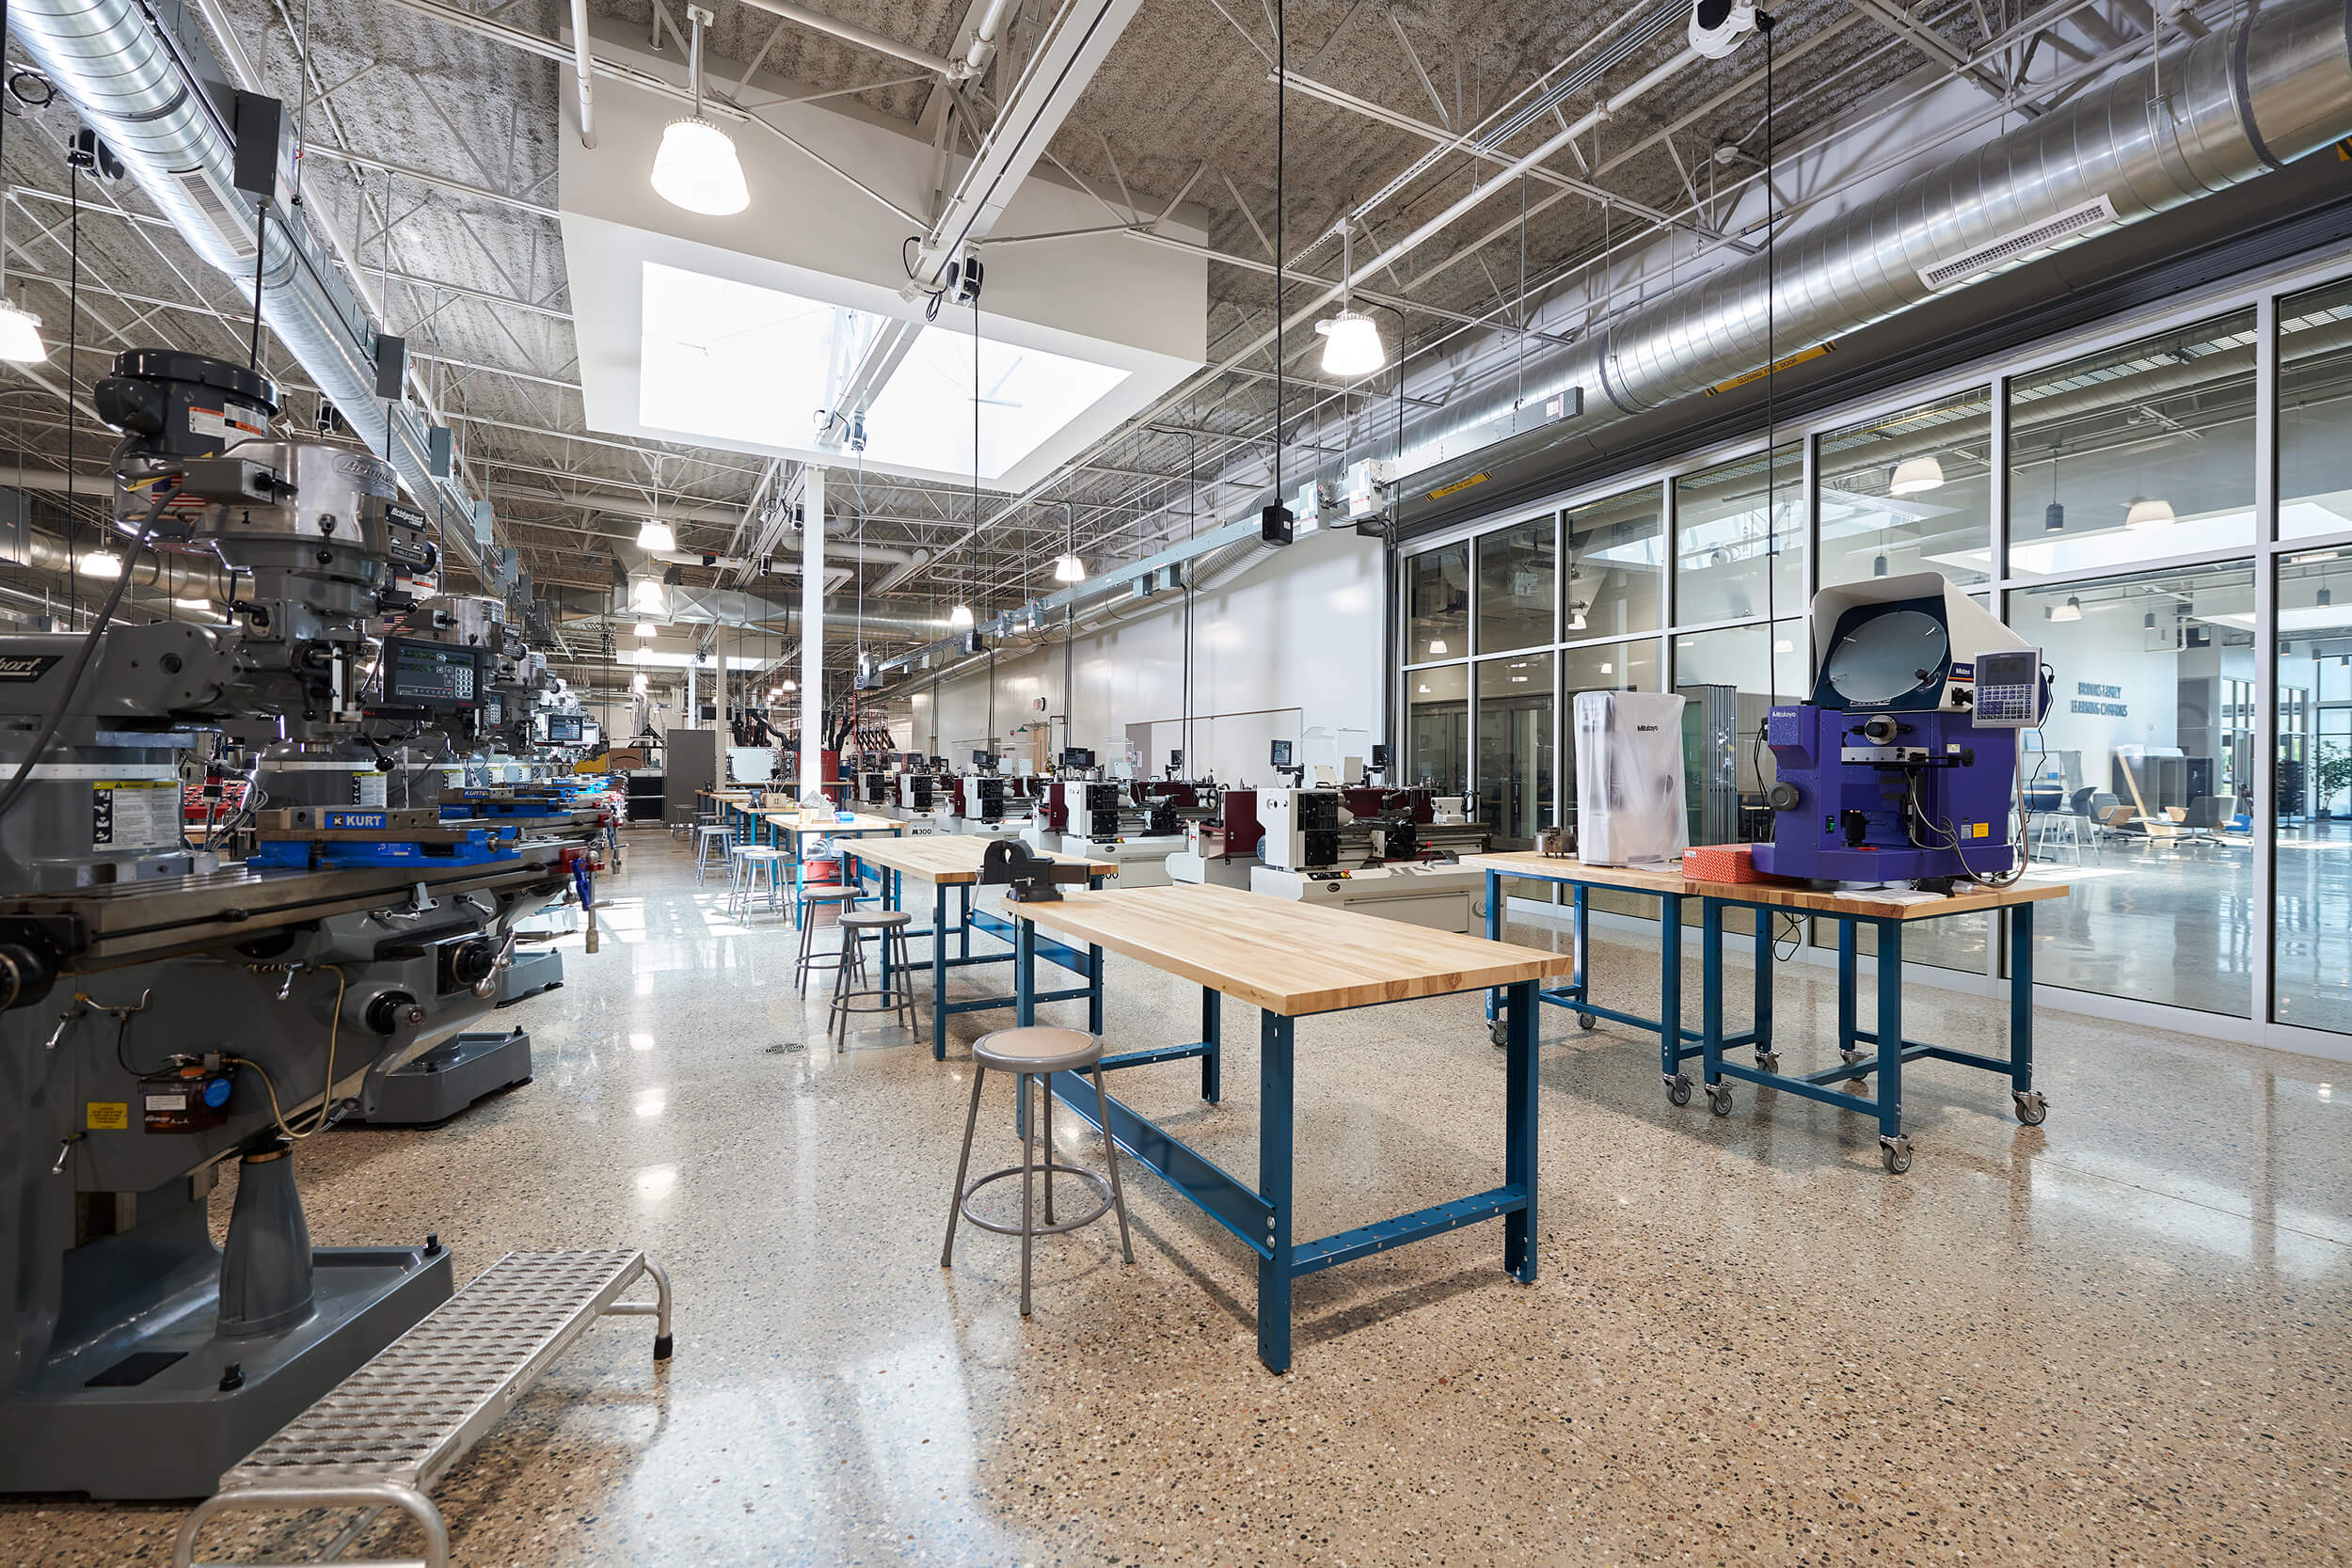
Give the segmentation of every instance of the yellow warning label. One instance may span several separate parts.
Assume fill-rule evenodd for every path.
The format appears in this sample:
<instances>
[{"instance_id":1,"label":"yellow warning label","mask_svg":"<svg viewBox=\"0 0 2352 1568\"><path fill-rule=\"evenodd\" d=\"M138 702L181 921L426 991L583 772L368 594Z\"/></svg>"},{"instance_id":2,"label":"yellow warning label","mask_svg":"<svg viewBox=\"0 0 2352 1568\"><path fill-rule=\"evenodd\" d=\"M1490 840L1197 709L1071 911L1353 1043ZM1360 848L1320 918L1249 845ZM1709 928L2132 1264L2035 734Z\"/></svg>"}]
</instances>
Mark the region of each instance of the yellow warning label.
<instances>
[{"instance_id":1,"label":"yellow warning label","mask_svg":"<svg viewBox=\"0 0 2352 1568\"><path fill-rule=\"evenodd\" d=\"M1711 396L1729 391L1760 379L1781 369L1788 369L1833 352L1836 346L1835 341L1826 341L1820 344L1786 356L1764 368L1739 375L1708 388L1706 395Z\"/></svg>"},{"instance_id":2,"label":"yellow warning label","mask_svg":"<svg viewBox=\"0 0 2352 1568\"><path fill-rule=\"evenodd\" d=\"M86 1125L87 1131L126 1131L129 1123L129 1102L109 1102L92 1101L86 1103Z\"/></svg>"},{"instance_id":3,"label":"yellow warning label","mask_svg":"<svg viewBox=\"0 0 2352 1568\"><path fill-rule=\"evenodd\" d=\"M1427 493L1427 499L1434 500L1441 499L1486 482L1490 476L1486 471L1481 472Z\"/></svg>"}]
</instances>

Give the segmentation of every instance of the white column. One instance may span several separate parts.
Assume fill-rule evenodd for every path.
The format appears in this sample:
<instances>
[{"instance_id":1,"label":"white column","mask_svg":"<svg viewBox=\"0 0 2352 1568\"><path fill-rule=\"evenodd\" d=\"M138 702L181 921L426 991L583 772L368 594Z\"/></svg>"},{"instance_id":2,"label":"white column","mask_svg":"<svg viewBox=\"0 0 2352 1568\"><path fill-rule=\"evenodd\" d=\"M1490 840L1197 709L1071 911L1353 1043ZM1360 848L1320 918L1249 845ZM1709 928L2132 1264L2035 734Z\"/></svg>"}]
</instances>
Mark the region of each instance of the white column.
<instances>
[{"instance_id":1,"label":"white column","mask_svg":"<svg viewBox=\"0 0 2352 1568\"><path fill-rule=\"evenodd\" d=\"M803 491L802 632L799 686L801 714L800 777L803 797L818 790L822 768L824 583L823 550L826 469L814 466L804 468Z\"/></svg>"}]
</instances>

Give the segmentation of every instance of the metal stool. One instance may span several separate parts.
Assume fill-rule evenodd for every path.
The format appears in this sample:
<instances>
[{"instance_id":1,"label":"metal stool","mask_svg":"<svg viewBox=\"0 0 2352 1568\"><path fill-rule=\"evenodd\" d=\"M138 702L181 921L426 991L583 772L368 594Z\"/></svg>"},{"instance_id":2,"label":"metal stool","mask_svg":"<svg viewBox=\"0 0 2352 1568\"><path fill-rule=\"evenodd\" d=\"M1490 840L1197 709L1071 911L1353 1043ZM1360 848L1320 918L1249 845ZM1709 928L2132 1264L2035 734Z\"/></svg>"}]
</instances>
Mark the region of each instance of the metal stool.
<instances>
[{"instance_id":1,"label":"metal stool","mask_svg":"<svg viewBox=\"0 0 2352 1568\"><path fill-rule=\"evenodd\" d=\"M837 970L846 965L856 967L862 974L862 946L845 929L840 946L831 952L814 949L815 905L843 905L843 913L850 912L860 895L860 890L835 884L801 887L800 903L804 911L795 977L797 993L805 999L808 974Z\"/></svg>"},{"instance_id":2,"label":"metal stool","mask_svg":"<svg viewBox=\"0 0 2352 1568\"><path fill-rule=\"evenodd\" d=\"M1031 1315L1031 1253L1034 1236L1073 1230L1115 1211L1125 1262L1134 1261L1114 1140L1104 1132L1108 1179L1085 1168L1060 1164L1054 1159L1051 1073L1091 1069L1101 1125L1107 1130L1107 1103L1101 1072L1101 1038L1078 1030L1033 1026L993 1033L974 1043L974 1085L941 1267L951 1267L956 1227L960 1217L986 1230L1022 1237L1021 1314ZM1014 1072L1024 1134L1024 1163L965 1182L986 1069ZM969 1200L986 1184L1019 1173L1024 1182L1022 1225L1006 1227L982 1219L968 1209ZM1091 1184L1103 1201L1078 1218L1055 1221L1052 1176L1057 1170ZM1031 1172L1040 1167L1032 1150L1036 1126L1025 1114L1030 1080L1040 1083L1044 1159L1044 1224L1033 1222Z\"/></svg>"},{"instance_id":3,"label":"metal stool","mask_svg":"<svg viewBox=\"0 0 2352 1568\"><path fill-rule=\"evenodd\" d=\"M915 1026L912 965L905 939L911 917L903 911L845 911L835 922L843 932L843 944L859 947L860 955L853 963L835 966L835 979L828 1022L829 1032L836 1033L836 1051L845 1050L848 1022L852 1015L896 1013L911 1032ZM850 977L866 973L861 946L867 932L878 934L884 982L879 987L850 989Z\"/></svg>"},{"instance_id":4,"label":"metal stool","mask_svg":"<svg viewBox=\"0 0 2352 1568\"><path fill-rule=\"evenodd\" d=\"M730 911L748 918L755 892L764 891L771 912L781 912L781 897L785 885L781 869L789 860L783 850L768 847L739 845L731 848Z\"/></svg>"},{"instance_id":5,"label":"metal stool","mask_svg":"<svg viewBox=\"0 0 2352 1568\"><path fill-rule=\"evenodd\" d=\"M707 867L715 862L724 863L731 841L731 829L712 824L701 824L696 827L696 848L695 868L697 887L703 885Z\"/></svg>"}]
</instances>

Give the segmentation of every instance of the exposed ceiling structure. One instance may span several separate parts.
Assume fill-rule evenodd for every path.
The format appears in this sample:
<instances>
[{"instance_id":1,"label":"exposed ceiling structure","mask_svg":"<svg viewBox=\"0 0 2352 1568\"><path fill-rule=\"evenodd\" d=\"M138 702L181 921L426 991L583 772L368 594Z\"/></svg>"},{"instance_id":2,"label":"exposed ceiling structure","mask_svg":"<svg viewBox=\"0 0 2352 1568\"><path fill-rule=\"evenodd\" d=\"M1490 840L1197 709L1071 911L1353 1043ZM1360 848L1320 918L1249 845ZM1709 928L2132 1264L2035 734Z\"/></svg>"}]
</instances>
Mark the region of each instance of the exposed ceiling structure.
<instances>
[{"instance_id":1,"label":"exposed ceiling structure","mask_svg":"<svg viewBox=\"0 0 2352 1568\"><path fill-rule=\"evenodd\" d=\"M1680 1L1145 0L1058 127L1033 176L1076 186L1136 251L1177 243L1157 220L1179 206L1206 217L1208 366L1046 479L1010 495L835 470L830 592L872 618L864 642L887 650L930 640L959 601L985 615L1048 592L1069 538L1089 564L1141 558L1233 516L1264 490L1275 449L1275 254L1285 260L1284 433L1291 473L1395 439L1399 394L1414 412L1441 407L1460 385L1465 344L1556 348L1615 309L1761 240L1753 217L1731 215L1760 178L1766 118L1762 48L1709 61L1688 50ZM576 14L642 38L683 85L685 7L676 0L519 0L461 8L451 0L374 0L327 8L294 0L198 0L215 44L305 130L299 198L361 263L358 291L411 346L471 488L495 503L497 540L576 617L596 616L647 515L675 527L684 584L795 599L798 584L759 573L764 555L792 566L794 464L588 430L554 194L565 97L580 90L569 30ZM0 402L0 436L45 513L59 516L70 471L87 529L100 515L107 435L84 404L72 422L57 393L87 390L117 349L157 341L232 357L246 352L250 298L197 257L135 187L71 167L72 110L21 71L8 97L7 268L10 293L42 317L55 353ZM1924 133L1905 113L1929 92L1963 81L2015 121L2080 88L2088 67L2141 54L2153 19L2137 0L1926 3L1910 12L1883 0L1795 0L1777 12L1774 137L1781 150L1863 134L1883 153ZM783 96L835 95L961 156L984 137L1058 7L1038 0L822 0L845 38L739 0L718 0L705 52L714 102L755 121ZM1379 319L1393 368L1351 388L1326 380L1311 319L1339 276L1343 218L1359 259L1385 258L1357 295ZM299 418L316 417L317 393L265 332L262 357ZM983 251L998 275L1057 240L998 233ZM1277 211L1277 58L1289 65ZM576 652L601 654L600 626L586 626ZM933 68L979 53L977 75ZM51 585L0 569L20 594Z\"/></svg>"}]
</instances>

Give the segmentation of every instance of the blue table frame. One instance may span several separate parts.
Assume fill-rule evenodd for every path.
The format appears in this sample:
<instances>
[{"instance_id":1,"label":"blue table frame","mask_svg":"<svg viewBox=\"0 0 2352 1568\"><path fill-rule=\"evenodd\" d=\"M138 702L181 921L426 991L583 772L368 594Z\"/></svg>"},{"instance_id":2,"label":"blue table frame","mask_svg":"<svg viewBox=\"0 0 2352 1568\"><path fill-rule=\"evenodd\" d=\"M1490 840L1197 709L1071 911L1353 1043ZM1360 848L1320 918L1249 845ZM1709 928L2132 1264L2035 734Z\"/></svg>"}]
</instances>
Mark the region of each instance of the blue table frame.
<instances>
[{"instance_id":1,"label":"blue table frame","mask_svg":"<svg viewBox=\"0 0 2352 1568\"><path fill-rule=\"evenodd\" d=\"M1704 1032L1682 1026L1683 894L1613 877L1610 869L1564 861L1558 869L1488 868L1486 872L1486 937L1501 941L1505 920L1504 879L1542 881L1571 888L1573 975L1567 985L1538 990L1539 1002L1575 1010L1580 1027L1590 1030L1602 1018L1659 1036L1661 1075L1671 1102L1687 1105L1693 1092L1693 1082L1680 1064L1705 1053ZM1596 887L1660 899L1661 963L1659 1015L1654 1021L1590 1002L1588 892ZM1757 974L1753 1028L1720 1040L1719 1051L1752 1046L1767 1070L1778 1061L1772 1049L1772 996L1767 971L1772 944L1768 921L1759 918L1755 938ZM1489 990L1485 1002L1494 1044L1503 1046L1496 993Z\"/></svg>"},{"instance_id":2,"label":"blue table frame","mask_svg":"<svg viewBox=\"0 0 2352 1568\"><path fill-rule=\"evenodd\" d=\"M892 822L887 825L833 824L812 825L772 820L783 813L760 813L755 822L765 818L771 847L786 848L793 867L794 912L796 929L804 917L803 904L799 895L803 881L803 869L806 858L803 851L804 840L811 835L822 838L850 839L868 836L902 837L906 828L904 822ZM856 862L854 847L845 847L845 880L854 877L862 886L866 872Z\"/></svg>"},{"instance_id":3,"label":"blue table frame","mask_svg":"<svg viewBox=\"0 0 2352 1568\"><path fill-rule=\"evenodd\" d=\"M1504 1123L1505 1174L1500 1187L1315 1240L1294 1239L1295 1017L1261 1009L1260 1138L1257 1186L1231 1174L1115 1097L1106 1096L1108 1130L1131 1162L1150 1169L1249 1248L1257 1259L1257 1338L1260 1360L1271 1372L1285 1372L1293 1360L1293 1284L1305 1275L1493 1218L1503 1220L1503 1269L1521 1284L1538 1277L1534 1232L1538 1118L1535 1036L1535 981L1521 981L1504 988L1507 1048ZM1108 1071L1198 1056L1202 1060L1202 1099L1214 1103L1220 1098L1221 992L1202 987L1202 1039L1182 1045L1104 1056L1101 1066ZM1034 1023L1036 955L1040 944L1033 923L1017 919L1016 965L1020 1025ZM1064 1071L1052 1077L1052 1091L1089 1126L1102 1130L1091 1078Z\"/></svg>"},{"instance_id":4,"label":"blue table frame","mask_svg":"<svg viewBox=\"0 0 2352 1568\"><path fill-rule=\"evenodd\" d=\"M2007 1059L1905 1038L1902 1022L1903 927L1913 921L1989 911L1981 903L1949 912L1920 905L1908 917L1891 918L1807 908L1801 912L1836 921L1839 930L1837 973L1839 1067L1799 1075L1780 1076L1773 1064L1755 1069L1723 1059L1722 1051L1735 1041L1724 1036L1722 1014L1722 911L1733 905L1756 909L1759 930L1765 927L1765 911L1783 907L1711 894L1701 898L1703 992L1703 1072L1712 1114L1723 1117L1734 1108L1728 1080L1742 1080L1876 1118L1883 1167L1893 1175L1909 1170L1913 1152L1901 1127L1902 1066L1925 1057L2008 1076L2016 1116L2026 1125L2040 1125L2046 1117L2046 1099L2033 1088L2033 902L2022 901L1997 906L2009 915L2010 1055ZM1858 1027L1858 926L1867 923L1877 931L1876 1027L1867 1031ZM1830 1088L1833 1082L1866 1082L1876 1074L1877 1094L1868 1096ZM1758 963L1757 1006L1770 1008L1770 964Z\"/></svg>"},{"instance_id":5,"label":"blue table frame","mask_svg":"<svg viewBox=\"0 0 2352 1568\"><path fill-rule=\"evenodd\" d=\"M1017 932L1031 929L1025 923L1011 922L974 908L974 884L933 881L932 926L928 929L908 929L907 940L930 939L933 1054L937 1060L946 1060L946 1021L950 1015L1020 1006L1019 994L947 999L946 986L949 968L1017 961ZM1083 952L1058 942L1045 942L1036 944L1046 956L1086 980L1085 986L1040 993L1031 1002L1086 999L1089 1004L1089 1030L1099 1035L1103 1025L1103 953L1098 946ZM885 909L904 909L903 870L876 866ZM971 938L976 930L1007 942L1008 951L972 954ZM960 892L961 911L951 926L949 890ZM887 988L890 974L886 951L881 983ZM1088 887L1100 890L1104 879L1099 876L1089 879ZM960 950L949 954L951 935Z\"/></svg>"}]
</instances>

